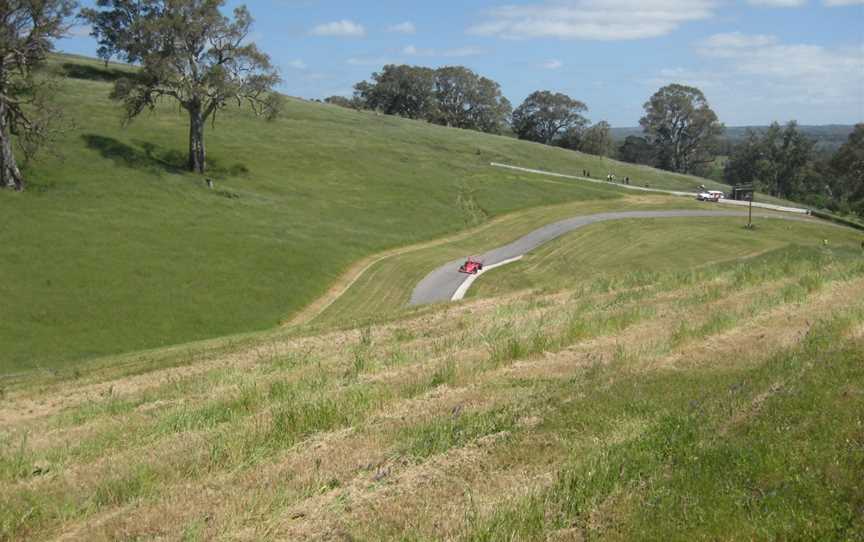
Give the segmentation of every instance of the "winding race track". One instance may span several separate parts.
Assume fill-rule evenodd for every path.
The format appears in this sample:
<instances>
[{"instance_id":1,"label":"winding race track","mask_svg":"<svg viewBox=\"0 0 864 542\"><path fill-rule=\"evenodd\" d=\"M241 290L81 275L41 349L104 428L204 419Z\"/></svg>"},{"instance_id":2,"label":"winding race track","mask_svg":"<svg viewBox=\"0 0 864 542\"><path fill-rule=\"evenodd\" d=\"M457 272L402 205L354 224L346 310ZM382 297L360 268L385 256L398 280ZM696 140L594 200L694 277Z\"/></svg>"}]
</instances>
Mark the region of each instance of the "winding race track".
<instances>
[{"instance_id":1,"label":"winding race track","mask_svg":"<svg viewBox=\"0 0 864 542\"><path fill-rule=\"evenodd\" d=\"M494 266L517 260L530 251L562 235L582 227L599 222L626 219L693 217L747 217L747 212L734 211L668 210L670 211L635 211L602 213L575 217L546 225L522 237L511 243L482 254L480 258L484 263L484 271ZM447 263L428 274L413 290L409 305L417 305L462 299L476 276L459 273L458 269L465 259L459 259ZM767 215L754 213L755 216L797 221L810 221L811 219L798 216Z\"/></svg>"}]
</instances>

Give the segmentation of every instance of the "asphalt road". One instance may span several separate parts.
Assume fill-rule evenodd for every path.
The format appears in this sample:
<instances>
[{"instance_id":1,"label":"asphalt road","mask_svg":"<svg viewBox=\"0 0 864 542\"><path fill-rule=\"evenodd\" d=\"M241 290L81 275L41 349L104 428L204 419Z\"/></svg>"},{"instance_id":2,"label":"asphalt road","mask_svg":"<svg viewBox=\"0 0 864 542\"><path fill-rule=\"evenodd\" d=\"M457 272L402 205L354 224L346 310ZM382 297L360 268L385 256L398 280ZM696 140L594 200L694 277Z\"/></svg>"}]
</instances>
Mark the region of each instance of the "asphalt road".
<instances>
[{"instance_id":1,"label":"asphalt road","mask_svg":"<svg viewBox=\"0 0 864 542\"><path fill-rule=\"evenodd\" d=\"M691 191L676 191L650 188L618 183L611 183L601 180L551 172L527 168L492 162L490 166L528 173L550 176L618 187L619 188L644 192L659 193L663 194L695 198L697 192ZM801 214L809 214L808 210L804 208L791 207L759 202L753 202L752 207ZM748 201L739 201L725 198L718 201L717 203L727 205L742 206L746 207L750 205Z\"/></svg>"},{"instance_id":2,"label":"asphalt road","mask_svg":"<svg viewBox=\"0 0 864 542\"><path fill-rule=\"evenodd\" d=\"M575 217L546 225L508 244L489 251L479 256L486 267L522 256L541 245L569 232L588 225L605 221L625 219L688 217L746 217L748 212L732 211L671 210L667 211L635 211L602 213ZM428 274L413 290L409 305L418 305L452 300L457 291L470 276L458 272L458 268L464 263L464 257L447 263ZM799 221L810 221L806 217L770 215L771 218ZM765 216L754 212L754 216Z\"/></svg>"}]
</instances>

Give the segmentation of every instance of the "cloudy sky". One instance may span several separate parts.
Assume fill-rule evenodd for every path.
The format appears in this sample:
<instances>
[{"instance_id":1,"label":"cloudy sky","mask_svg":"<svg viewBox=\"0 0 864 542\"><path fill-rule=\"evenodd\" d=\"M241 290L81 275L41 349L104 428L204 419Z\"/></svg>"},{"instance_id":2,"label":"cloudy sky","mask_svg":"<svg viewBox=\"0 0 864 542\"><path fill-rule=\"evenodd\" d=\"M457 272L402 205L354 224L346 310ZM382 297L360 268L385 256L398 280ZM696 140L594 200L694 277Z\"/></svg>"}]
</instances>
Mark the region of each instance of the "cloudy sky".
<instances>
[{"instance_id":1,"label":"cloudy sky","mask_svg":"<svg viewBox=\"0 0 864 542\"><path fill-rule=\"evenodd\" d=\"M563 92L588 104L591 121L607 120L614 126L636 126L646 99L662 85L674 82L699 86L727 126L797 120L804 124L854 123L864 121L864 0L478 0L474 1L350 0L250 0L246 2L256 20L253 38L281 69L284 93L309 98L351 94L352 85L390 62L429 66L464 65L499 82L508 98L517 106L530 92L540 89ZM74 36L58 44L64 51L93 55L97 47L84 28L75 28ZM229 7L241 3L228 0Z\"/></svg>"}]
</instances>

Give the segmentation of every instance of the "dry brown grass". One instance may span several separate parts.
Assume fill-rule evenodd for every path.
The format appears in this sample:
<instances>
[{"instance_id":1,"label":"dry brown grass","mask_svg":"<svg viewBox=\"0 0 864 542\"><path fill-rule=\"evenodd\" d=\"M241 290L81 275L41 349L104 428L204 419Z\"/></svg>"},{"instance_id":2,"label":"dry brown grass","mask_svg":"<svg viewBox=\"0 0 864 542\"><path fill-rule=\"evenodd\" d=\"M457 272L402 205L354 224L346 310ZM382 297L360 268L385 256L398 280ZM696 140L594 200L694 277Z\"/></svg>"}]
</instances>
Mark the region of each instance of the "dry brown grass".
<instances>
[{"instance_id":1,"label":"dry brown grass","mask_svg":"<svg viewBox=\"0 0 864 542\"><path fill-rule=\"evenodd\" d=\"M757 294L772 295L791 284L787 277L751 286L705 303L691 303L693 287L653 293L630 290L592 294L575 300L572 292L539 295L522 293L502 299L467 302L366 331L348 330L307 337L282 336L187 366L171 367L117 380L67 382L54 386L15 390L0 409L4 438L12 443L28 432L27 449L34 459L54 457L48 474L0 481L6 495L22 495L25 490L52 502L65 498L83 503L111 478L128 479L142 466L154 469L155 482L147 492L35 523L26 536L75 540L105 540L121 538L194 539L336 539L349 535L369 538L396 537L404 531L457 539L471 517L484 516L512 500L549 486L562 463L577 451L637 438L650 422L634 417L599 434L571 435L564 439L549 425L562 404L552 401L547 391L575 381L561 402L579 401L581 376L599 366L620 366L597 384L610 387L615 379L638 373L753 363L798 342L815 321L832 316L839 308L859 305L864 278L837 279L796 302L780 302L765 310L749 311L748 301ZM349 389L382 389L382 401L349 425L312 429L292 444L264 456L239 457L215 464L208 455L213 445L232 447L232 439L250 438L270 427L281 403L266 396L273 385L302 383L319 377L323 383L302 397L338 397ZM490 359L489 333L506 328L525 341L525 330L540 329L552 336L562 333L573 310L589 321L646 306L653 310L622 329L504 359ZM406 440L429 425L502 410L515 413L516 422L507 429L457 441L439 452L415 457L406 451ZM259 393L249 413L214 426L178 431L159 430L165 419L236 397L251 386ZM676 342L673 336L681 322L695 327L727 312L736 316L733 324L704 336ZM613 495L590 515L596 532L605 532L632 496ZM141 399L141 405L115 413L97 411L78 424L68 416L92 404ZM762 394L729 420L739 424L759 408ZM552 534L553 539L578 539L585 533L566 529ZM69 451L89 443L93 449L81 456ZM864 326L856 325L850 333L861 336ZM99 440L120 433L120 440Z\"/></svg>"}]
</instances>

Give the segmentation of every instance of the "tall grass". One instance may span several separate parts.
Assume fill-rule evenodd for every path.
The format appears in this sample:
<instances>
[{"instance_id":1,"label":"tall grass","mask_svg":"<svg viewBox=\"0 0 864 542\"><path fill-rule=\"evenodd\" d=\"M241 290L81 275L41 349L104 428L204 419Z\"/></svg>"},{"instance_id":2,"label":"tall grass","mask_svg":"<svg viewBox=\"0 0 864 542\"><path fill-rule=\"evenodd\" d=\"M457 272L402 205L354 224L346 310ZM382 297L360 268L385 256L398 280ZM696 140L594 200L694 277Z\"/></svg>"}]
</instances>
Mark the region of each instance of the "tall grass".
<instances>
[{"instance_id":1,"label":"tall grass","mask_svg":"<svg viewBox=\"0 0 864 542\"><path fill-rule=\"evenodd\" d=\"M835 256L823 267L823 255L792 251L787 259L776 254L752 261L753 271L726 264L697 270L709 283L677 284L680 273L659 273L655 283L606 292L519 299L459 315L426 313L399 332L367 327L344 333L338 340L285 345L282 337L271 337L238 365L213 365L127 394L106 384L104 393L34 425L57 433L39 436L35 449L21 423L0 445L0 539L41 538L64 526L109 521L105 532L141 534L131 522L178 498L186 484L211 484L225 491L225 510L241 509L252 491L261 501L248 516L270 526L308 497L353 521L354 496L365 491L373 472L367 457L396 469L416 469L424 475L450 453L459 461L480 458L495 482L556 468L554 483L535 488L530 477L515 498L495 503L499 495L481 495L483 484L474 479L464 483L484 503L465 519L465 539L540 539L560 535L672 538L682 528L693 537L724 538L723 521L740 528L747 538L790 537L795 528L822 538L832 524L837 538L855 538L855 515L841 505L860 498L854 475L857 435L861 344L849 338L849 330L859 328L864 313L851 311L813 327L796 347L767 359L740 359L697 349L706 363L653 364L674 349L741 326L782 303L808 303L838 280L858 279L864 271L860 261ZM320 463L302 476L266 475L287 463L311 464L319 437L333 454L352 453L355 442L375 442L362 456L365 465L348 465L337 472ZM171 528L197 533L195 501ZM412 511L396 507L393 519L380 518L389 537ZM347 530L361 538L376 538L375 527L360 523ZM570 357L566 349L595 337L607 337ZM800 478L787 486L778 481L787 470ZM217 518L217 528L229 533L235 523ZM730 293L726 288L734 279L749 283ZM405 536L431 537L428 527ZM47 390L29 390L33 397L46 396ZM82 384L66 382L64 393ZM642 323L651 335L633 330Z\"/></svg>"},{"instance_id":2,"label":"tall grass","mask_svg":"<svg viewBox=\"0 0 864 542\"><path fill-rule=\"evenodd\" d=\"M657 401L650 408L656 415L644 430L626 439L595 447L594 452L574 454L559 472L553 485L484 515L469 516L463 540L543 540L559 532L589 538L612 535L645 539L725 537L852 539L864 532L864 525L854 510L864 497L860 483L861 450L849 447L843 436L860 416L853 406L862 400L836 401L837 392L850 381L863 377L858 355L862 344L845 339L844 332L861 320L864 313L853 311L814 325L799 346L776 355L757 365L731 370L669 375L640 376L642 385L627 380L605 392L591 394L573 408L617 393L617 388L628 388ZM778 379L796 382L787 392L776 385Z\"/></svg>"}]
</instances>

